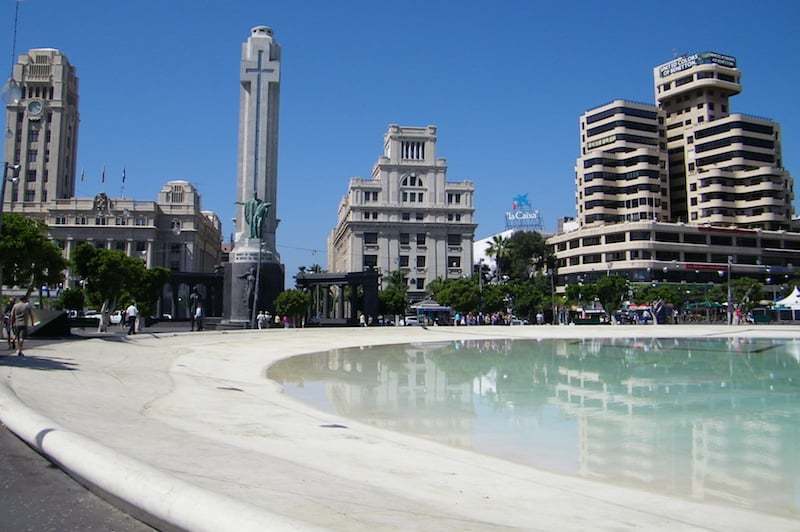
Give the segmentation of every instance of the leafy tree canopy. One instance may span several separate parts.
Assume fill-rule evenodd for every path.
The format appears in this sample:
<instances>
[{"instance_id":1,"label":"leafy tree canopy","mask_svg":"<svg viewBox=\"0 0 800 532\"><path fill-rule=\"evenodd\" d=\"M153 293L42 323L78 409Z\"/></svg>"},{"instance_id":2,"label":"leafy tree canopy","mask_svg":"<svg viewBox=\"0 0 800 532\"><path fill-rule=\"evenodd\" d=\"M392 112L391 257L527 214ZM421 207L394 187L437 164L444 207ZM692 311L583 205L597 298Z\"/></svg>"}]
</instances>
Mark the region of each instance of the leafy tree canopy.
<instances>
[{"instance_id":1,"label":"leafy tree canopy","mask_svg":"<svg viewBox=\"0 0 800 532\"><path fill-rule=\"evenodd\" d=\"M42 223L17 214L3 214L3 226L0 235L0 264L2 264L3 284L31 288L46 285L54 285L63 281L63 272L67 266L67 262L63 257L60 249L46 237L46 226Z\"/></svg>"},{"instance_id":2,"label":"leafy tree canopy","mask_svg":"<svg viewBox=\"0 0 800 532\"><path fill-rule=\"evenodd\" d=\"M407 302L407 286L406 279L401 271L397 270L392 272L386 277L383 288L379 294L379 298L382 310L382 314L400 315L405 313Z\"/></svg>"},{"instance_id":3,"label":"leafy tree canopy","mask_svg":"<svg viewBox=\"0 0 800 532\"><path fill-rule=\"evenodd\" d=\"M276 312L280 315L288 316L294 319L302 317L306 313L311 301L310 295L304 291L293 289L281 292L277 297L275 303Z\"/></svg>"}]
</instances>

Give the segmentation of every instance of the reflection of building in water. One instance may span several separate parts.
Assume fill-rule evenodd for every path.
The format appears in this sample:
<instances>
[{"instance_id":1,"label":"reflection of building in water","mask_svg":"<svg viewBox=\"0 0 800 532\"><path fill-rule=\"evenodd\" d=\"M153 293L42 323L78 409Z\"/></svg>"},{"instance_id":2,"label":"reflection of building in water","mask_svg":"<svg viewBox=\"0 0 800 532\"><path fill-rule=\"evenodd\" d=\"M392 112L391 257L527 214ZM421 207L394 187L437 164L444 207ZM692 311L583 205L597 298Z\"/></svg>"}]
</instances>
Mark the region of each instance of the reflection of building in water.
<instances>
[{"instance_id":1,"label":"reflection of building in water","mask_svg":"<svg viewBox=\"0 0 800 532\"><path fill-rule=\"evenodd\" d=\"M471 442L469 435L474 415L472 400L472 380L455 383L450 380L446 372L438 367L431 355L448 352L454 345L449 342L377 348L378 356L371 352L366 356L352 350L336 350L315 357L313 371L303 373L305 380L314 380L324 376L326 393L338 414L358 419L382 428L412 433L452 445L468 447Z\"/></svg>"},{"instance_id":2,"label":"reflection of building in water","mask_svg":"<svg viewBox=\"0 0 800 532\"><path fill-rule=\"evenodd\" d=\"M689 351L672 350L673 340L633 341L624 349L609 349L611 342L576 342L562 347L554 402L578 420L580 475L600 478L625 479L632 483L675 493L689 494L700 499L715 499L772 511L800 510L793 483L800 473L800 458L796 452L800 434L799 425L784 422L786 417L798 419L797 389L800 367L789 355L769 355L769 350L775 346L737 342L723 349L717 344L691 343Z\"/></svg>"}]
</instances>

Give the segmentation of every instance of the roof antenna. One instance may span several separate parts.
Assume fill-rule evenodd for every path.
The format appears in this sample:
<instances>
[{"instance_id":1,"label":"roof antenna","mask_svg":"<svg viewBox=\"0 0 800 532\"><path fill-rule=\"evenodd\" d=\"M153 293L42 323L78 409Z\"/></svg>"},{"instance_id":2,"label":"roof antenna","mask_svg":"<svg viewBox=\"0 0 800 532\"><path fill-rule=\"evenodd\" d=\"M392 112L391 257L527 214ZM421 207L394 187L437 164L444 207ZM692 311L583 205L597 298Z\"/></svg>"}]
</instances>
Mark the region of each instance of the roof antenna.
<instances>
[{"instance_id":1,"label":"roof antenna","mask_svg":"<svg viewBox=\"0 0 800 532\"><path fill-rule=\"evenodd\" d=\"M20 84L13 79L13 71L16 59L16 46L20 4L22 0L16 0L15 5L15 11L13 28L12 49L9 78L0 91L0 99L12 104L17 104L22 97Z\"/></svg>"}]
</instances>

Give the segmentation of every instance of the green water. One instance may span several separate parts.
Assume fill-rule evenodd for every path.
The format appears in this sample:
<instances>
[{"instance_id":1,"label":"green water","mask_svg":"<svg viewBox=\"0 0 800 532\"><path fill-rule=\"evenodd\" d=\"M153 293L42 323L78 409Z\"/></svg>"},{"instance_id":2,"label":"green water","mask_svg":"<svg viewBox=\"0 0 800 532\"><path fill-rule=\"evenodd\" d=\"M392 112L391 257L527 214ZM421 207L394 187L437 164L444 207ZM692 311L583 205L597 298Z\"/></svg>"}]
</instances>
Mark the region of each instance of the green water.
<instances>
[{"instance_id":1,"label":"green water","mask_svg":"<svg viewBox=\"0 0 800 532\"><path fill-rule=\"evenodd\" d=\"M800 518L800 341L764 339L597 339L589 340L496 340L414 344L336 350L286 359L269 368L268 377L284 384L287 393L320 409L383 428L403 432L544 469L692 499L727 504Z\"/></svg>"}]
</instances>

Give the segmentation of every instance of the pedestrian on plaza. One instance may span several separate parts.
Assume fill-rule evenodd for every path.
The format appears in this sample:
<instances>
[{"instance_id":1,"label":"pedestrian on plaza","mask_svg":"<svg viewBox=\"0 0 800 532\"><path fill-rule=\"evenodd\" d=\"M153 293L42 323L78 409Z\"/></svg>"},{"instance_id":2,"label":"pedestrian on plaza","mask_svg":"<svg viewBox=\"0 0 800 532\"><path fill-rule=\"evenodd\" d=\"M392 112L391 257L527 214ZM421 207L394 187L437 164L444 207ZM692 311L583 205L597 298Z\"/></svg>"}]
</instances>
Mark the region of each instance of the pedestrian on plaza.
<instances>
[{"instance_id":1,"label":"pedestrian on plaza","mask_svg":"<svg viewBox=\"0 0 800 532\"><path fill-rule=\"evenodd\" d=\"M32 327L34 323L32 308L29 302L27 295L23 295L17 303L11 308L11 323L17 350L17 356L24 356L23 349L24 341L28 333L28 322Z\"/></svg>"},{"instance_id":2,"label":"pedestrian on plaza","mask_svg":"<svg viewBox=\"0 0 800 532\"><path fill-rule=\"evenodd\" d=\"M259 330L263 330L266 327L268 327L268 318L264 311L262 310L258 312L257 319L257 325Z\"/></svg>"},{"instance_id":3,"label":"pedestrian on plaza","mask_svg":"<svg viewBox=\"0 0 800 532\"><path fill-rule=\"evenodd\" d=\"M11 311L13 307L16 302L16 298L11 298L9 302L4 309L2 318L3 320L3 329L5 333L8 345L8 349L10 350L15 348L15 344L13 332L11 322Z\"/></svg>"},{"instance_id":4,"label":"pedestrian on plaza","mask_svg":"<svg viewBox=\"0 0 800 532\"><path fill-rule=\"evenodd\" d=\"M543 325L544 323L544 316L542 312L541 311L536 314L536 321L538 325Z\"/></svg>"},{"instance_id":5,"label":"pedestrian on plaza","mask_svg":"<svg viewBox=\"0 0 800 532\"><path fill-rule=\"evenodd\" d=\"M366 327L367 325L365 317L363 313L360 313L359 316L359 322L361 327Z\"/></svg>"},{"instance_id":6,"label":"pedestrian on plaza","mask_svg":"<svg viewBox=\"0 0 800 532\"><path fill-rule=\"evenodd\" d=\"M195 316L197 308L201 302L201 297L197 291L197 287L193 287L191 292L188 298L189 300L190 309L191 331L194 331L196 323Z\"/></svg>"},{"instance_id":7,"label":"pedestrian on plaza","mask_svg":"<svg viewBox=\"0 0 800 532\"><path fill-rule=\"evenodd\" d=\"M136 322L139 312L134 302L132 302L127 308L125 312L126 322L128 325L128 330L127 334L130 335L135 334Z\"/></svg>"},{"instance_id":8,"label":"pedestrian on plaza","mask_svg":"<svg viewBox=\"0 0 800 532\"><path fill-rule=\"evenodd\" d=\"M202 331L204 327L203 326L203 321L204 315L202 303L198 303L196 306L195 312L193 316L197 331Z\"/></svg>"}]
</instances>

